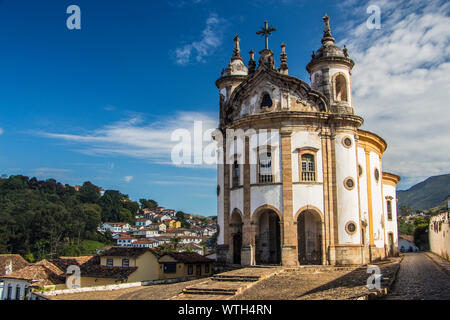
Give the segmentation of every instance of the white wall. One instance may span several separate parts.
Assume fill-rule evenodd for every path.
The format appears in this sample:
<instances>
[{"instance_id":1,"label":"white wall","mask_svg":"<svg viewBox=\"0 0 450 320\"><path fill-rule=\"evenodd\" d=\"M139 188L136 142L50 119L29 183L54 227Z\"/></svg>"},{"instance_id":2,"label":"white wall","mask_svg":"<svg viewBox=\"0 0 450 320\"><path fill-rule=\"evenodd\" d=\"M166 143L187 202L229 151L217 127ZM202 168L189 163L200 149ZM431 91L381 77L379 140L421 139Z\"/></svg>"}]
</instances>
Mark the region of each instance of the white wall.
<instances>
[{"instance_id":1,"label":"white wall","mask_svg":"<svg viewBox=\"0 0 450 320\"><path fill-rule=\"evenodd\" d=\"M359 178L360 198L360 203L361 219L366 222L365 242L366 244L370 243L369 221L368 204L368 196L367 179L366 156L364 148L358 147L358 162L360 166L361 164L362 170L362 174Z\"/></svg>"},{"instance_id":2,"label":"white wall","mask_svg":"<svg viewBox=\"0 0 450 320\"><path fill-rule=\"evenodd\" d=\"M361 230L359 214L357 176L357 167L355 145L354 135L349 133L337 133L335 140L336 168L337 212L338 210L338 238L339 244L361 244ZM355 233L351 234L347 233L345 228L346 224L351 221L354 222L357 227ZM354 180L354 186L352 190L348 190L344 185L345 179L350 177ZM348 148L343 145L342 141L345 137L349 137L352 141L352 146Z\"/></svg>"},{"instance_id":3,"label":"white wall","mask_svg":"<svg viewBox=\"0 0 450 320\"><path fill-rule=\"evenodd\" d=\"M263 205L270 205L278 209L282 213L282 185L261 185L259 186L251 186L251 212L253 217L254 211L258 208Z\"/></svg>"},{"instance_id":4,"label":"white wall","mask_svg":"<svg viewBox=\"0 0 450 320\"><path fill-rule=\"evenodd\" d=\"M383 184L383 191L384 199L383 203L385 216L385 228L386 240L386 244L389 245L388 240L389 239L387 235L389 232L393 232L394 240L395 245L398 245L398 238L397 215L397 209L396 192L396 188L391 185ZM386 197L392 197L391 201L392 211L392 221L388 221L387 206L387 201Z\"/></svg>"},{"instance_id":5,"label":"white wall","mask_svg":"<svg viewBox=\"0 0 450 320\"><path fill-rule=\"evenodd\" d=\"M374 152L370 152L370 173L371 177L372 199L372 214L373 220L374 242L375 246L379 248L384 248L385 241L384 240L384 230L382 224L383 206L382 183L382 174L381 161L378 155ZM376 181L374 171L375 173L375 168L378 168L380 175L378 182Z\"/></svg>"}]
</instances>

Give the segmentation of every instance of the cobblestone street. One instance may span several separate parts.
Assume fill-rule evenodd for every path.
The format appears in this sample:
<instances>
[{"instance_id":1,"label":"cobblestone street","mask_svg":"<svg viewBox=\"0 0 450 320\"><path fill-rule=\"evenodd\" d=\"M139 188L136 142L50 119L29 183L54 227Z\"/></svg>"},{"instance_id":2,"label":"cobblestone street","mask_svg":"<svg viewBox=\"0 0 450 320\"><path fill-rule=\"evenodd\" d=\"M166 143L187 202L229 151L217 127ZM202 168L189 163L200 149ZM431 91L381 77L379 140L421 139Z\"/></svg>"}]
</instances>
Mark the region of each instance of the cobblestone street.
<instances>
[{"instance_id":1,"label":"cobblestone street","mask_svg":"<svg viewBox=\"0 0 450 320\"><path fill-rule=\"evenodd\" d=\"M409 253L405 255L400 267L398 275L391 292L386 298L388 300L432 300L436 299L441 300L450 300L450 277L423 253Z\"/></svg>"}]
</instances>

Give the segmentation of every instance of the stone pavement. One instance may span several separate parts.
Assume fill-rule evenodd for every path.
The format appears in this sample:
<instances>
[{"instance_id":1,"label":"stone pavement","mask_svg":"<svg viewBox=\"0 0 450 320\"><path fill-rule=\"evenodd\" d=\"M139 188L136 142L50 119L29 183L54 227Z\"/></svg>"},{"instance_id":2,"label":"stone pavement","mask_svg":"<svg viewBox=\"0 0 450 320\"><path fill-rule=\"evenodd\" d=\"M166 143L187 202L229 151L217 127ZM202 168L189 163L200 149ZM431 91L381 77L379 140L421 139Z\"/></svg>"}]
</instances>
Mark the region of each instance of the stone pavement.
<instances>
[{"instance_id":1,"label":"stone pavement","mask_svg":"<svg viewBox=\"0 0 450 320\"><path fill-rule=\"evenodd\" d=\"M450 276L439 267L436 263L429 259L425 253L418 252L416 253L409 253L405 254L396 280L390 294L385 298L388 300L450 300Z\"/></svg>"},{"instance_id":2,"label":"stone pavement","mask_svg":"<svg viewBox=\"0 0 450 320\"><path fill-rule=\"evenodd\" d=\"M364 298L373 292L366 287L368 277L370 276L367 272L367 266L340 267L334 266L301 266L303 267L289 268L284 270L284 272L277 274L260 282L248 290L232 298L238 300L340 300L355 299ZM398 269L400 258L393 258L388 261L381 263L377 263L383 275L384 279L381 284L383 288L387 287L389 281L393 279Z\"/></svg>"},{"instance_id":3,"label":"stone pavement","mask_svg":"<svg viewBox=\"0 0 450 320\"><path fill-rule=\"evenodd\" d=\"M426 256L430 259L436 264L445 272L450 276L450 261L448 261L439 256L434 253L430 252L425 252Z\"/></svg>"}]
</instances>

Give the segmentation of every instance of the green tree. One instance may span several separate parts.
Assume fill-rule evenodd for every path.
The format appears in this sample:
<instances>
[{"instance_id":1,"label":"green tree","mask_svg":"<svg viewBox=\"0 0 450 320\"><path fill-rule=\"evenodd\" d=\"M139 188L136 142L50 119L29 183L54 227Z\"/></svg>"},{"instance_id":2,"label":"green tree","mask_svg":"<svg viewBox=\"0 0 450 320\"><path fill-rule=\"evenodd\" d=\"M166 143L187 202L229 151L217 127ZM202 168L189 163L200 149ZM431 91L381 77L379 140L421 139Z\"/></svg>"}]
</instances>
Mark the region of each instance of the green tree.
<instances>
[{"instance_id":1,"label":"green tree","mask_svg":"<svg viewBox=\"0 0 450 320\"><path fill-rule=\"evenodd\" d=\"M100 197L100 188L88 181L83 183L79 190L79 197L82 202L87 203L96 203L97 201Z\"/></svg>"}]
</instances>

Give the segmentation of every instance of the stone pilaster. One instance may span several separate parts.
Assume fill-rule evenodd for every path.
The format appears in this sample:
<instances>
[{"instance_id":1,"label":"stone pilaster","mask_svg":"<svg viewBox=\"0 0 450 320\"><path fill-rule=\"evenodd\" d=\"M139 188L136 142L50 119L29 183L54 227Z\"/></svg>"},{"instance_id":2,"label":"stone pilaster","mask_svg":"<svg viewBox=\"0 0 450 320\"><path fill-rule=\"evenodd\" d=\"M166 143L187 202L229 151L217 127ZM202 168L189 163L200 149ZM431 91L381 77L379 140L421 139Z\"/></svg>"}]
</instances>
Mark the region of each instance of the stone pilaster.
<instances>
[{"instance_id":1,"label":"stone pilaster","mask_svg":"<svg viewBox=\"0 0 450 320\"><path fill-rule=\"evenodd\" d=\"M283 217L282 226L283 230L282 235L282 265L287 265L289 266L298 265L297 238L296 226L293 220L293 199L292 176L292 150L291 140L292 130L280 130L281 144L281 159L282 183L283 192L282 190L283 206Z\"/></svg>"},{"instance_id":2,"label":"stone pilaster","mask_svg":"<svg viewBox=\"0 0 450 320\"><path fill-rule=\"evenodd\" d=\"M241 265L254 265L254 239L255 235L253 231L253 227L251 219L251 198L250 175L250 156L249 137L245 136L245 153L243 169L243 212L244 217L243 234L243 244L241 252Z\"/></svg>"},{"instance_id":3,"label":"stone pilaster","mask_svg":"<svg viewBox=\"0 0 450 320\"><path fill-rule=\"evenodd\" d=\"M223 213L224 211L224 246L222 249L223 252L226 253L227 258L227 262L231 262L232 258L230 255L230 251L229 249L232 245L231 241L232 241L230 233L230 227L229 229L230 223L230 165L227 160L228 154L227 155L228 148L228 144L225 145L223 154L224 154L224 186L223 194L224 208ZM224 137L226 142L227 137Z\"/></svg>"}]
</instances>

